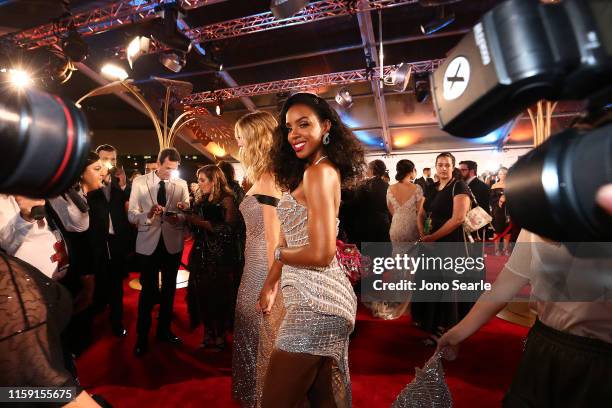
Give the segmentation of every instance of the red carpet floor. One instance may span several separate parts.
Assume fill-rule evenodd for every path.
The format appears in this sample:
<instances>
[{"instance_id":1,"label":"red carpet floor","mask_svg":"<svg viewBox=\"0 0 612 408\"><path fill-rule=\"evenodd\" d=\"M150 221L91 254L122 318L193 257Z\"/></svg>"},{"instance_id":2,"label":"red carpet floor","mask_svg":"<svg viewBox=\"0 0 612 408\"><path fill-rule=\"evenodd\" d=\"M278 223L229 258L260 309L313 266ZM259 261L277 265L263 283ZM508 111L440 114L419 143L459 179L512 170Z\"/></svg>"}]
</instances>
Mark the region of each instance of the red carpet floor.
<instances>
[{"instance_id":1,"label":"red carpet floor","mask_svg":"<svg viewBox=\"0 0 612 408\"><path fill-rule=\"evenodd\" d=\"M215 353L196 348L202 337L201 330L189 332L184 289L178 290L175 302L174 332L183 338L184 344L178 348L158 343L151 337L149 353L139 360L131 354L134 344L138 292L128 287L126 280L125 299L125 319L129 332L128 338L120 339L111 336L106 313L97 317L94 329L97 334L94 343L79 359L77 363L82 384L91 392L100 394L116 407L233 407L238 406L231 398L231 350ZM353 406L366 408L389 407L398 393L413 377L415 367L423 365L434 350L421 345L424 334L410 324L406 317L393 321L383 321L371 318L366 310L360 308L354 337L350 346L350 367L353 386ZM445 363L446 375L456 407L498 407L508 387L522 351L522 343L528 329L495 318L474 336L463 344L457 360Z\"/></svg>"}]
</instances>

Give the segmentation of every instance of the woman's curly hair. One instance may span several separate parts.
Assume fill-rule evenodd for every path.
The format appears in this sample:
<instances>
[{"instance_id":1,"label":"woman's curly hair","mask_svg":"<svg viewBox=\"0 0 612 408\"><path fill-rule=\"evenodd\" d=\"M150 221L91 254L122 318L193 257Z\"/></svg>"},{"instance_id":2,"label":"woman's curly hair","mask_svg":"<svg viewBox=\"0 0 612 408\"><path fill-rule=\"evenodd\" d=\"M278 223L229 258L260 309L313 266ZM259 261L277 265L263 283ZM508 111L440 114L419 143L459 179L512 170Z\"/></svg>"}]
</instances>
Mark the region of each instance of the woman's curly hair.
<instances>
[{"instance_id":1,"label":"woman's curly hair","mask_svg":"<svg viewBox=\"0 0 612 408\"><path fill-rule=\"evenodd\" d=\"M323 145L324 153L340 172L341 181L343 185L348 185L363 173L365 167L364 150L352 131L342 122L337 113L324 99L310 93L296 93L286 101L279 115L279 125L274 134L274 141L271 152L272 170L279 186L284 190L292 191L296 189L302 181L307 161L297 157L295 152L288 140L288 130L286 126L286 113L293 105L302 104L313 110L321 123L328 119L332 125L329 131L329 144Z\"/></svg>"}]
</instances>

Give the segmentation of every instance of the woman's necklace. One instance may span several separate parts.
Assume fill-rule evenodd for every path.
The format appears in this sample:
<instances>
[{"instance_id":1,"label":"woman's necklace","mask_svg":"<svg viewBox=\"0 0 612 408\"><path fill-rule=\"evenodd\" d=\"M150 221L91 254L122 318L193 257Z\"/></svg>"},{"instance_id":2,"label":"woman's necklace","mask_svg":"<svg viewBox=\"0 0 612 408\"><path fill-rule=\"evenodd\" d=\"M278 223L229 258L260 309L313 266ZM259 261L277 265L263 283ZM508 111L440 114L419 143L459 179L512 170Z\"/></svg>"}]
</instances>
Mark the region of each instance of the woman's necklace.
<instances>
[{"instance_id":1,"label":"woman's necklace","mask_svg":"<svg viewBox=\"0 0 612 408\"><path fill-rule=\"evenodd\" d=\"M313 165L316 165L323 160L329 157L325 155L321 157L316 161L315 161Z\"/></svg>"}]
</instances>

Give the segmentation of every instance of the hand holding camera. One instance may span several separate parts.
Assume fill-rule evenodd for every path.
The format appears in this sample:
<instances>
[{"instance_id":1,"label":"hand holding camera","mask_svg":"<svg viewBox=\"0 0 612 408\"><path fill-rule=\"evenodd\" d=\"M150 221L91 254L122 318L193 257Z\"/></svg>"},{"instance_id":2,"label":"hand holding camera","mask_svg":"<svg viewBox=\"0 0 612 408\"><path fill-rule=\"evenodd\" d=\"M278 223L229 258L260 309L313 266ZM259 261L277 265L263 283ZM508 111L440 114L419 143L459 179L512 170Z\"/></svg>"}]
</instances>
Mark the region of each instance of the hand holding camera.
<instances>
[{"instance_id":1,"label":"hand holding camera","mask_svg":"<svg viewBox=\"0 0 612 408\"><path fill-rule=\"evenodd\" d=\"M45 215L45 211L44 208L45 202L44 200L27 198L27 197L15 195L14 197L20 209L20 214L23 219L29 222L32 222L38 220L43 219Z\"/></svg>"},{"instance_id":2,"label":"hand holding camera","mask_svg":"<svg viewBox=\"0 0 612 408\"><path fill-rule=\"evenodd\" d=\"M164 209L161 205L157 204L156 204L152 206L148 214L148 218L151 219L162 214Z\"/></svg>"}]
</instances>

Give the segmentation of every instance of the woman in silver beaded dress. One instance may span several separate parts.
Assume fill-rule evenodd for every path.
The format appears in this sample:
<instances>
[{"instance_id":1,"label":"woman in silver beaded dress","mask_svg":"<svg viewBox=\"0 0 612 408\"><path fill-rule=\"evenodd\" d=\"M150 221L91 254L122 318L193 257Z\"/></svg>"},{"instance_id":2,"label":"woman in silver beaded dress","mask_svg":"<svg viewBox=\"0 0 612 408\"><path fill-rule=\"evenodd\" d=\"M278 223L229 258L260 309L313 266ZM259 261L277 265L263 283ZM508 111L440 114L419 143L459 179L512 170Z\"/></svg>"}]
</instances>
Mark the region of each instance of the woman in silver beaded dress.
<instances>
[{"instance_id":1,"label":"woman in silver beaded dress","mask_svg":"<svg viewBox=\"0 0 612 408\"><path fill-rule=\"evenodd\" d=\"M232 360L232 396L244 407L259 407L260 403L264 377L283 314L283 310L281 296L277 296L270 313L264 316L257 312L256 307L257 299L266 278L269 267L272 263L274 250L279 243L280 229L276 208L281 194L271 175L270 151L272 144L272 135L277 125L277 121L270 113L258 111L249 113L238 120L235 126L235 134L240 149L239 158L245 169L246 178L253 183L240 206L246 227L245 264L238 292L235 313L234 338Z\"/></svg>"},{"instance_id":2,"label":"woman in silver beaded dress","mask_svg":"<svg viewBox=\"0 0 612 408\"><path fill-rule=\"evenodd\" d=\"M273 263L261 293L258 308L265 313L270 312L276 286L280 280L284 305L286 310L270 360L263 388L262 407L293 407L307 399L312 407L351 407L351 394L348 361L349 336L354 327L357 301L349 280L340 267L336 258L336 242L341 183L355 178L364 168L363 149L351 131L342 123L337 114L324 99L310 93L297 93L288 99L279 116L280 125L276 132L272 152L273 171L278 184L285 191L277 207L285 246L276 248Z\"/></svg>"}]
</instances>

